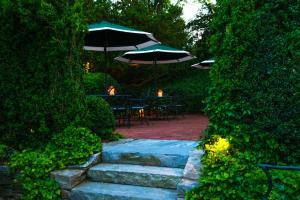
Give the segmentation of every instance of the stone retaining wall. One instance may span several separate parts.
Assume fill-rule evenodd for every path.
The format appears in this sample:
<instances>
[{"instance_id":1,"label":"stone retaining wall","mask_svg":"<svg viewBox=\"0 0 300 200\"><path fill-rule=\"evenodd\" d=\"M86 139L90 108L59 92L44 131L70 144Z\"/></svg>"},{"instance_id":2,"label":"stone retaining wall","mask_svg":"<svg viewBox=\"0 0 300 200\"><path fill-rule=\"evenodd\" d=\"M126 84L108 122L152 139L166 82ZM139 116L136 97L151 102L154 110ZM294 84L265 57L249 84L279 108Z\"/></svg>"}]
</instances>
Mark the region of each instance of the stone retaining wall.
<instances>
[{"instance_id":1,"label":"stone retaining wall","mask_svg":"<svg viewBox=\"0 0 300 200\"><path fill-rule=\"evenodd\" d=\"M9 167L5 166L0 166L0 200L16 200L20 199L21 193L20 188L17 187L13 180L14 177L11 175Z\"/></svg>"}]
</instances>

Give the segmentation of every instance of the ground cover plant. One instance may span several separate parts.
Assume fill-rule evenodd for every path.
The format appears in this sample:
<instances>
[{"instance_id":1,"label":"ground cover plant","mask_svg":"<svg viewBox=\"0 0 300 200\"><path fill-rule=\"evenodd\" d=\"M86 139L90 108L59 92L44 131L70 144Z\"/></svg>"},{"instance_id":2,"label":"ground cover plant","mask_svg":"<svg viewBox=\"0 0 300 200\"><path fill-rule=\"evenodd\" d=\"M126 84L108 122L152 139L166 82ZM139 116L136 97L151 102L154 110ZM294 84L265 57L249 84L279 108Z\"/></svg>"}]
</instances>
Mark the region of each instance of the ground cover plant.
<instances>
[{"instance_id":1,"label":"ground cover plant","mask_svg":"<svg viewBox=\"0 0 300 200\"><path fill-rule=\"evenodd\" d=\"M204 165L203 174L199 182L199 187L187 194L187 199L259 199L266 191L267 180L262 170L258 167L258 163L269 163L281 165L300 165L300 155L298 145L300 141L299 131L300 127L299 119L300 109L299 93L300 89L299 63L300 31L299 27L300 7L299 1L268 0L262 1L226 1L217 1L214 19L211 25L215 33L211 38L211 48L216 60L211 72L212 85L206 110L209 116L210 124L206 132L207 140L201 145L206 151L203 161ZM272 171L273 178L276 182L276 186L269 199L299 199L299 172ZM221 142L226 140L229 145L225 151L216 152L211 146L217 146Z\"/></svg>"},{"instance_id":2,"label":"ground cover plant","mask_svg":"<svg viewBox=\"0 0 300 200\"><path fill-rule=\"evenodd\" d=\"M100 152L102 147L100 138L89 130L85 128L77 128L73 126L68 126L63 132L55 134L49 142L44 148L32 150L29 149L13 155L9 164L9 165L14 171L17 174L16 179L21 185L23 190L23 199L50 199L48 200L57 199L61 199L61 190L57 182L50 178L50 172L64 168L67 166L78 164L83 164L93 153Z\"/></svg>"}]
</instances>

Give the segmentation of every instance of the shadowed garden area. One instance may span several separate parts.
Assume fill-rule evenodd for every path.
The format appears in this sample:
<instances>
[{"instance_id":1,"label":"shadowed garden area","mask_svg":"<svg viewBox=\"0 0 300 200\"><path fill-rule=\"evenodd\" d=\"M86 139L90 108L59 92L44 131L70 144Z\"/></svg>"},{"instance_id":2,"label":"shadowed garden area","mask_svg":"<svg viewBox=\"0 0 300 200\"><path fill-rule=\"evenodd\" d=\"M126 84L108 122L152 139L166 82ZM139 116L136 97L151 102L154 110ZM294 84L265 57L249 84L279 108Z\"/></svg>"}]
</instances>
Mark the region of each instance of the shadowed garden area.
<instances>
[{"instance_id":1,"label":"shadowed garden area","mask_svg":"<svg viewBox=\"0 0 300 200\"><path fill-rule=\"evenodd\" d=\"M190 22L184 21L182 13L186 1L138 0L14 0L1 0L0 8L0 200L57 200L61 199L118 200L126 199L147 200L177 199L196 200L258 199L269 200L300 200L300 195L300 39L300 0L198 0L194 2L201 7Z\"/></svg>"}]
</instances>

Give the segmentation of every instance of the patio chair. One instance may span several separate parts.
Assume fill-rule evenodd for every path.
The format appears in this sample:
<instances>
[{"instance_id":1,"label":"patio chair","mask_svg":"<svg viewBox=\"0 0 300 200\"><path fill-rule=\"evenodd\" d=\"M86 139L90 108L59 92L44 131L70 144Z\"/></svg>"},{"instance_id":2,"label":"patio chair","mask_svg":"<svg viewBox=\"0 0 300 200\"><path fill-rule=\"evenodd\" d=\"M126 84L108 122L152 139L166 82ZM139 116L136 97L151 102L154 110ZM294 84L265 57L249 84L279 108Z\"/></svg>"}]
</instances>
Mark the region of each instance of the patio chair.
<instances>
[{"instance_id":1,"label":"patio chair","mask_svg":"<svg viewBox=\"0 0 300 200\"><path fill-rule=\"evenodd\" d=\"M146 99L144 98L131 98L129 99L130 111L130 116L131 120L140 120L142 122L146 122L147 125L149 125L148 119L149 111L149 106L146 102Z\"/></svg>"}]
</instances>

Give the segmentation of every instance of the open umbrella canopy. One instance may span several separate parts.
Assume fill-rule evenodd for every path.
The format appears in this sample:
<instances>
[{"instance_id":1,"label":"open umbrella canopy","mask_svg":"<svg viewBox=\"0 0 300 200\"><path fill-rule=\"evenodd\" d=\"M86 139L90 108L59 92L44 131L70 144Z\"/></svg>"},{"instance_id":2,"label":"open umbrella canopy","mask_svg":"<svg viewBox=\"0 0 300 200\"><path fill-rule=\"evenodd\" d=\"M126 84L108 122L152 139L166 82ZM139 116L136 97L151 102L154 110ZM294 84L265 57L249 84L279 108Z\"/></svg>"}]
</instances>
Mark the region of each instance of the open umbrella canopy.
<instances>
[{"instance_id":1,"label":"open umbrella canopy","mask_svg":"<svg viewBox=\"0 0 300 200\"><path fill-rule=\"evenodd\" d=\"M160 64L177 63L182 62L193 59L194 57L189 52L182 50L177 49L160 44L156 44L142 49L127 52L121 56L120 56L114 59L116 60L129 63L140 64Z\"/></svg>"},{"instance_id":2,"label":"open umbrella canopy","mask_svg":"<svg viewBox=\"0 0 300 200\"><path fill-rule=\"evenodd\" d=\"M155 44L159 43L152 34L147 32L141 31L111 23L106 21L101 21L101 22L89 25L88 28L89 32L85 37L85 44L84 49L94 51L121 51L134 50L146 47Z\"/></svg>"},{"instance_id":3,"label":"open umbrella canopy","mask_svg":"<svg viewBox=\"0 0 300 200\"><path fill-rule=\"evenodd\" d=\"M190 66L193 67L201 69L210 69L210 66L215 62L213 58L207 60L205 60L199 63L197 63Z\"/></svg>"}]
</instances>

